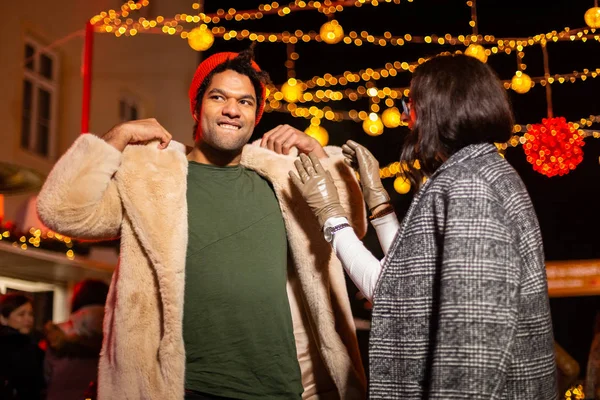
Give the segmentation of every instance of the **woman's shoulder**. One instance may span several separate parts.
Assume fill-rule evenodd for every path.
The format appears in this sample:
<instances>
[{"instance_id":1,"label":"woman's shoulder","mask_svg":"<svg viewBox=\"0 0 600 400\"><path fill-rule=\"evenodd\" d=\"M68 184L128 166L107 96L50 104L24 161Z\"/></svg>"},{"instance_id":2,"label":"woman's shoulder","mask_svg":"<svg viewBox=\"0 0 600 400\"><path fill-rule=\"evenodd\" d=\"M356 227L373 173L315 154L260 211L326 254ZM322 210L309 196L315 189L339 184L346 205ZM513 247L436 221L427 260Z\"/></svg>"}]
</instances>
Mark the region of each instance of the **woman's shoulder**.
<instances>
[{"instance_id":1,"label":"woman's shoulder","mask_svg":"<svg viewBox=\"0 0 600 400\"><path fill-rule=\"evenodd\" d=\"M489 186L493 188L501 180L521 181L520 177L516 171L501 155L496 152L491 152L480 156L466 159L454 163L441 170L437 177L439 182L450 186L459 182L471 182L475 185Z\"/></svg>"}]
</instances>

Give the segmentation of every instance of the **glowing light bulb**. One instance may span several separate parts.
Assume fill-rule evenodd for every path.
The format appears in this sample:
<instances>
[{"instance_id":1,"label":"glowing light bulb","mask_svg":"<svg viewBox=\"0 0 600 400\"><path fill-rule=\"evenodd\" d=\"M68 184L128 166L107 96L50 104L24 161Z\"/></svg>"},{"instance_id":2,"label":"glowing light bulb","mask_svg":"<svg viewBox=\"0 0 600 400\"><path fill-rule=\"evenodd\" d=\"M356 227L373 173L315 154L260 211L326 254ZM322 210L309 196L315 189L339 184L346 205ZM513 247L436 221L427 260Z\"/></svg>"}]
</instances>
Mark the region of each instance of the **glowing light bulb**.
<instances>
[{"instance_id":1,"label":"glowing light bulb","mask_svg":"<svg viewBox=\"0 0 600 400\"><path fill-rule=\"evenodd\" d=\"M587 25L591 28L600 28L600 7L593 7L586 11L585 16L584 14L584 19Z\"/></svg>"},{"instance_id":2,"label":"glowing light bulb","mask_svg":"<svg viewBox=\"0 0 600 400\"><path fill-rule=\"evenodd\" d=\"M187 39L189 44L191 48L197 51L203 51L207 50L211 47L214 42L214 36L210 29L208 29L207 25L202 25L199 27L195 28L189 32Z\"/></svg>"},{"instance_id":3,"label":"glowing light bulb","mask_svg":"<svg viewBox=\"0 0 600 400\"><path fill-rule=\"evenodd\" d=\"M378 114L374 113L370 113L368 117L363 122L363 129L368 135L373 136L378 136L382 134L384 128L383 123Z\"/></svg>"},{"instance_id":4,"label":"glowing light bulb","mask_svg":"<svg viewBox=\"0 0 600 400\"><path fill-rule=\"evenodd\" d=\"M382 120L385 127L390 128L394 128L398 127L401 123L401 114L396 106L385 110L382 114Z\"/></svg>"},{"instance_id":5,"label":"glowing light bulb","mask_svg":"<svg viewBox=\"0 0 600 400\"><path fill-rule=\"evenodd\" d=\"M487 55L484 47L480 45L476 44L472 44L465 50L464 54L475 58L484 63L486 62L488 57Z\"/></svg>"},{"instance_id":6,"label":"glowing light bulb","mask_svg":"<svg viewBox=\"0 0 600 400\"><path fill-rule=\"evenodd\" d=\"M405 194L409 192L411 188L411 185L409 180L403 176L399 176L395 178L394 183L394 188L397 193L401 194Z\"/></svg>"},{"instance_id":7,"label":"glowing light bulb","mask_svg":"<svg viewBox=\"0 0 600 400\"><path fill-rule=\"evenodd\" d=\"M321 146L326 146L328 143L329 137L328 133L326 129L319 125L317 125L311 124L305 131L308 135L314 138L318 141Z\"/></svg>"},{"instance_id":8,"label":"glowing light bulb","mask_svg":"<svg viewBox=\"0 0 600 400\"><path fill-rule=\"evenodd\" d=\"M329 44L335 44L341 41L344 36L344 32L342 27L336 19L331 21L327 22L321 26L320 31L320 36L323 41Z\"/></svg>"},{"instance_id":9,"label":"glowing light bulb","mask_svg":"<svg viewBox=\"0 0 600 400\"><path fill-rule=\"evenodd\" d=\"M281 86L281 92L284 98L287 102L292 103L299 101L303 95L303 84L295 79L291 78Z\"/></svg>"},{"instance_id":10,"label":"glowing light bulb","mask_svg":"<svg viewBox=\"0 0 600 400\"><path fill-rule=\"evenodd\" d=\"M532 81L530 77L526 74L521 71L517 71L513 77L511 81L511 88L516 92L520 94L527 93L531 88Z\"/></svg>"}]
</instances>

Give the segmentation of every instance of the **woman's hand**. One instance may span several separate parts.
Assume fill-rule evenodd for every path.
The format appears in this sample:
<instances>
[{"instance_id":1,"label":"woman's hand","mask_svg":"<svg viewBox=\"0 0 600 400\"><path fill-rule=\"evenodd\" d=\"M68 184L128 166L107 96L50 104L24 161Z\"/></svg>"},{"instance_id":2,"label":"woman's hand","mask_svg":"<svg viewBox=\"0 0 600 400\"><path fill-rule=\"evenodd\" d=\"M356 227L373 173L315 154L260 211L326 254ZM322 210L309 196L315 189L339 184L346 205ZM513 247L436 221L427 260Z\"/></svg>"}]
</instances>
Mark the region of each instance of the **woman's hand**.
<instances>
[{"instance_id":1,"label":"woman's hand","mask_svg":"<svg viewBox=\"0 0 600 400\"><path fill-rule=\"evenodd\" d=\"M379 163L372 153L363 146L351 140L342 146L342 151L345 158L344 161L350 166L360 173L360 182L365 201L371 212L378 206L390 202L390 198L387 192L384 188L379 173Z\"/></svg>"},{"instance_id":2,"label":"woman's hand","mask_svg":"<svg viewBox=\"0 0 600 400\"><path fill-rule=\"evenodd\" d=\"M310 153L308 156L301 154L300 159L295 161L295 164L298 174L297 176L292 170L289 174L294 184L298 189L317 218L322 229L326 220L332 217L346 217L347 214L341 205L339 198L337 189L329 172L325 170L314 153Z\"/></svg>"}]
</instances>

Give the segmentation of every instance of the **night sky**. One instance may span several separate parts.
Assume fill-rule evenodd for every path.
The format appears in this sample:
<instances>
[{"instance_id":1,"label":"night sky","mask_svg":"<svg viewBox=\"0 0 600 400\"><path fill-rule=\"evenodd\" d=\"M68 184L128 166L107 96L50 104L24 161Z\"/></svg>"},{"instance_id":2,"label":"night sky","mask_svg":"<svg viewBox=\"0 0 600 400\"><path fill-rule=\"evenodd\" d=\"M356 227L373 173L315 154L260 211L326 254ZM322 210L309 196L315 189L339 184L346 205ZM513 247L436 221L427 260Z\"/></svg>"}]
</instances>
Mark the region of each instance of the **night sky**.
<instances>
[{"instance_id":1,"label":"night sky","mask_svg":"<svg viewBox=\"0 0 600 400\"><path fill-rule=\"evenodd\" d=\"M584 149L584 161L567 176L548 178L534 171L525 159L522 146L507 149L506 158L517 170L527 186L539 218L547 260L589 259L600 258L599 230L600 214L596 209L600 203L600 139L586 138ZM396 36L410 35L470 35L470 10L465 1L443 0L415 0L398 5L383 3L376 7L368 5L357 8L347 8L334 16L347 32L367 30L371 35L383 35L387 30ZM583 15L595 3L590 0L557 0L547 1L486 0L477 2L479 34L500 37L527 37L569 27L573 29L585 26ZM316 42L296 44L295 51L301 56L296 62L296 77L302 81L327 73L335 74L369 68L382 68L386 62L401 61L414 62L420 57L428 57L443 51L464 50L464 46L417 44L381 47L366 43L359 47L342 43L332 45ZM594 315L600 304L597 297L551 299L556 340L579 361L583 373L592 336ZM370 137L364 133L360 124L352 121L334 122L323 120L322 125L329 131L331 145L340 145L350 138L370 148L382 167L398 159L406 128L386 129L380 137ZM569 121L600 114L600 77L575 83L552 84L554 116L563 116ZM550 72L563 74L586 68L593 70L600 67L600 43L594 40L548 43ZM257 21L225 22L218 24L238 31L246 29L252 32L315 31L327 20L327 16L316 11L301 11L284 17L266 16ZM509 90L517 124L538 123L546 116L546 93L543 87L536 85L529 93L521 95ZM255 49L257 61L261 67L269 72L274 83L280 86L286 79L286 45L282 43L259 43ZM278 124L286 123L304 131L310 120L279 113L266 113L255 133L256 138ZM488 62L502 79L511 79L517 67L516 54L490 55ZM525 48L526 73L533 77L543 76L543 60L540 45ZM237 1L208 1L205 5L205 12L213 12L220 8L253 9L264 2L251 0ZM238 51L249 46L249 41L215 39L215 44L204 56L221 51ZM412 200L412 193L398 196L392 188L393 178L384 180L400 218ZM344 101L314 104L320 107L329 106L336 110L352 109L368 111L368 99ZM405 87L409 85L411 73L405 72L395 77L376 81L376 86ZM376 255L381 256L374 233L370 231L365 241ZM356 307L356 314L369 314ZM338 89L357 87L353 84ZM598 130L596 123L592 128Z\"/></svg>"}]
</instances>

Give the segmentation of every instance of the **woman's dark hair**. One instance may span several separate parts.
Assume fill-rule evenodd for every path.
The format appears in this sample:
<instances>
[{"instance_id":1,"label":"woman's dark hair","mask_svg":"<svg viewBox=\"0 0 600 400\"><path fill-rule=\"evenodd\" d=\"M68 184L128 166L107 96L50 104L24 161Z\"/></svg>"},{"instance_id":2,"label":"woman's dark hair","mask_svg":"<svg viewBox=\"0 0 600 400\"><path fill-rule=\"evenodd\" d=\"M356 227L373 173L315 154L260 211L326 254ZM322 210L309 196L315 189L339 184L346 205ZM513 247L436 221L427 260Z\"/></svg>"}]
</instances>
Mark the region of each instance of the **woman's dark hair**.
<instances>
[{"instance_id":1,"label":"woman's dark hair","mask_svg":"<svg viewBox=\"0 0 600 400\"><path fill-rule=\"evenodd\" d=\"M410 94L417 118L412 131L406 139L400 159L406 166L405 174L416 187L420 187L423 176L430 176L447 158L468 145L482 143L506 142L510 138L514 124L512 110L506 91L494 71L487 65L472 57L460 55L437 56L420 65L415 71L411 83ZM419 161L421 169L416 169L413 165L415 160Z\"/></svg>"},{"instance_id":2,"label":"woman's dark hair","mask_svg":"<svg viewBox=\"0 0 600 400\"><path fill-rule=\"evenodd\" d=\"M208 74L198 89L196 96L197 111L201 109L203 96L211 83L214 75L228 70L232 70L242 75L248 76L253 85L255 90L257 103L256 110L257 116L260 105L264 100L262 94L262 87L267 85L271 82L268 73L264 71L258 71L252 67L252 61L254 58L253 46L238 53L235 58L229 59L216 67ZM194 139L196 134L198 123L196 120L193 133Z\"/></svg>"},{"instance_id":3,"label":"woman's dark hair","mask_svg":"<svg viewBox=\"0 0 600 400\"><path fill-rule=\"evenodd\" d=\"M96 305L104 306L108 295L109 287L106 283L100 280L92 279L87 279L77 283L74 288L71 303L71 312L75 312L85 306Z\"/></svg>"},{"instance_id":4,"label":"woman's dark hair","mask_svg":"<svg viewBox=\"0 0 600 400\"><path fill-rule=\"evenodd\" d=\"M9 318L10 314L18 308L28 303L32 303L32 300L27 296L23 294L19 293L9 293L0 297L0 314L5 318Z\"/></svg>"}]
</instances>

